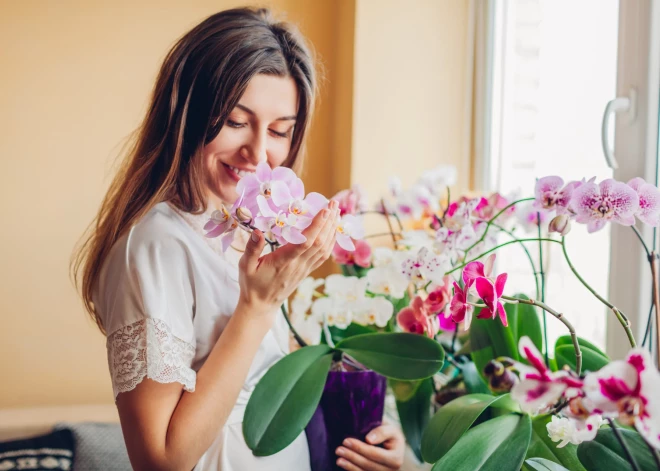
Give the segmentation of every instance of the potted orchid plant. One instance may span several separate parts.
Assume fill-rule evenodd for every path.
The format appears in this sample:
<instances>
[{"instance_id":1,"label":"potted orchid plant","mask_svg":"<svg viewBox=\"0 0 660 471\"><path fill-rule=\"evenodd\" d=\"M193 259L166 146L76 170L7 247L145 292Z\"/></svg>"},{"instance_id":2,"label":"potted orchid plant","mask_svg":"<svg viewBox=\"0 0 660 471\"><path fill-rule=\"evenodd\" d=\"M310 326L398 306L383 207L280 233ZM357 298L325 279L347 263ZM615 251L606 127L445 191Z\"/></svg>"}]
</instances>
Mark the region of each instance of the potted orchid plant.
<instances>
[{"instance_id":1,"label":"potted orchid plant","mask_svg":"<svg viewBox=\"0 0 660 471\"><path fill-rule=\"evenodd\" d=\"M654 302L651 309L658 313L657 255L647 247L635 225L636 221L656 227L660 218L660 190L638 178L628 182L583 180L566 183L554 176L538 180L534 198L516 199L500 195L451 197L449 188L455 178L455 169L442 166L424 174L414 186L404 191L398 181L391 181L389 194L370 210L359 186L336 194L343 220L333 256L343 272L320 280L306 279L291 301L292 331L303 348L284 358L262 378L249 404L243 431L255 454L272 454L290 443L317 414L329 375L341 370L366 369L385 375L408 443L421 461L433 464L433 469L563 470L660 469L660 400L660 374L646 350L637 347L626 315L587 284L570 259L566 241L572 224L585 224L592 233L612 222L632 227L647 252L653 278ZM239 186L242 199L209 222L210 235L257 227L268 234L271 244L298 243L309 218L328 203L322 195L305 195L301 183L283 169L262 169ZM545 298L543 244L558 244L574 276L617 317L632 349L625 361L610 361L605 353L576 334L568 313L558 313ZM535 293L508 295L506 273L497 273L496 255L500 247L518 244L533 269ZM387 241L364 233L362 220L371 214L384 218L388 226ZM548 345L546 322L561 322L568 332L552 346ZM538 247L538 260L531 254ZM534 235L519 235L533 229Z\"/></svg>"}]
</instances>

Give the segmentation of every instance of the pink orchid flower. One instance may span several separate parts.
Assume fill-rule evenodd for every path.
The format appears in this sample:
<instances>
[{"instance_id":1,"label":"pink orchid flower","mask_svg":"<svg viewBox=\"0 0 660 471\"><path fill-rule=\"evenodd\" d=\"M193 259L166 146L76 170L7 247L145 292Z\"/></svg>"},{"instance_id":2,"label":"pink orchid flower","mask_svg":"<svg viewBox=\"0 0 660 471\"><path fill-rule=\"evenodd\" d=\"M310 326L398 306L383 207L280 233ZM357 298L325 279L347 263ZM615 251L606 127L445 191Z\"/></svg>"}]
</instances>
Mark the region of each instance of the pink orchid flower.
<instances>
[{"instance_id":1,"label":"pink orchid flower","mask_svg":"<svg viewBox=\"0 0 660 471\"><path fill-rule=\"evenodd\" d=\"M437 314L438 324L439 329L446 332L453 332L457 330L458 324L454 321L450 312L447 310Z\"/></svg>"},{"instance_id":2,"label":"pink orchid flower","mask_svg":"<svg viewBox=\"0 0 660 471\"><path fill-rule=\"evenodd\" d=\"M633 179L628 182L628 186L637 192L639 199L639 207L635 214L639 220L653 227L657 227L660 222L660 190L653 185L645 182L644 179L638 177Z\"/></svg>"},{"instance_id":3,"label":"pink orchid flower","mask_svg":"<svg viewBox=\"0 0 660 471\"><path fill-rule=\"evenodd\" d=\"M620 422L626 425L635 425L640 434L653 446L660 449L660 402L658 394L660 390L660 374L654 365L647 351L637 347L631 351L625 361L613 361L598 371L587 374L584 381L585 403L591 412L617 418Z\"/></svg>"},{"instance_id":4,"label":"pink orchid flower","mask_svg":"<svg viewBox=\"0 0 660 471\"><path fill-rule=\"evenodd\" d=\"M257 202L262 215L254 219L254 223L256 227L266 233L270 232L282 246L288 243L299 244L304 242L308 239L301 233L312 223L312 218L298 215L280 210L276 212L272 209L263 195L258 195Z\"/></svg>"},{"instance_id":5,"label":"pink orchid flower","mask_svg":"<svg viewBox=\"0 0 660 471\"><path fill-rule=\"evenodd\" d=\"M564 186L563 179L557 176L548 176L540 179L536 182L535 191L535 201L533 206L538 209L548 211L557 210L557 214L564 214L568 212L569 205L571 201L573 192L582 182L573 181Z\"/></svg>"},{"instance_id":6,"label":"pink orchid flower","mask_svg":"<svg viewBox=\"0 0 660 471\"><path fill-rule=\"evenodd\" d=\"M339 244L335 244L333 251L333 258L335 262L341 265L357 265L364 268L367 268L371 266L371 259L372 251L370 246L366 241L360 240L354 241L355 251L349 251L342 248Z\"/></svg>"},{"instance_id":7,"label":"pink orchid flower","mask_svg":"<svg viewBox=\"0 0 660 471\"><path fill-rule=\"evenodd\" d=\"M626 226L632 226L635 222L634 216L639 207L639 198L636 192L630 186L612 179L603 180L599 185L593 182L587 182L582 184L574 191L571 206L577 213L576 222L581 223L586 223L588 232L593 233L603 228L610 220Z\"/></svg>"},{"instance_id":8,"label":"pink orchid flower","mask_svg":"<svg viewBox=\"0 0 660 471\"><path fill-rule=\"evenodd\" d=\"M235 232L238 227L239 222L235 216L235 214L232 214L222 205L221 209L214 211L211 215L211 219L205 224L204 229L206 231L205 236L211 238L222 236L221 242L223 253L227 250L233 241Z\"/></svg>"},{"instance_id":9,"label":"pink orchid flower","mask_svg":"<svg viewBox=\"0 0 660 471\"><path fill-rule=\"evenodd\" d=\"M494 319L498 313L502 323L506 328L508 324L507 316L501 301L501 297L503 294L505 284L508 276L506 273L501 273L496 279L494 283L487 278L483 277L476 278L475 284L477 292L486 305L477 317L482 318L489 318Z\"/></svg>"},{"instance_id":10,"label":"pink orchid flower","mask_svg":"<svg viewBox=\"0 0 660 471\"><path fill-rule=\"evenodd\" d=\"M416 296L408 307L402 309L397 315L397 323L403 331L422 335L426 335L431 338L434 338L438 331L438 321L437 316L428 313L425 307L424 302L419 296Z\"/></svg>"},{"instance_id":11,"label":"pink orchid flower","mask_svg":"<svg viewBox=\"0 0 660 471\"><path fill-rule=\"evenodd\" d=\"M336 194L332 199L338 201L341 216L348 214L354 215L360 212L367 210L368 206L364 190L357 184L350 189L343 190Z\"/></svg>"},{"instance_id":12,"label":"pink orchid flower","mask_svg":"<svg viewBox=\"0 0 660 471\"><path fill-rule=\"evenodd\" d=\"M448 275L443 278L443 284L432 289L425 300L425 306L429 313L440 314L450 302L452 295L451 290L453 279Z\"/></svg>"},{"instance_id":13,"label":"pink orchid flower","mask_svg":"<svg viewBox=\"0 0 660 471\"><path fill-rule=\"evenodd\" d=\"M493 193L487 200L487 204L481 208L477 209L479 217L485 220L491 219L510 204L509 200L498 193ZM515 211L515 206L511 206L502 214L498 218L498 222L502 222L506 218L512 215Z\"/></svg>"},{"instance_id":14,"label":"pink orchid flower","mask_svg":"<svg viewBox=\"0 0 660 471\"><path fill-rule=\"evenodd\" d=\"M297 216L306 216L311 218L327 206L329 202L327 198L318 193L312 192L305 196L304 184L301 179L296 177L285 185L282 181L271 181L271 197L269 206L273 209L284 211ZM256 198L260 197L265 198L262 194Z\"/></svg>"},{"instance_id":15,"label":"pink orchid flower","mask_svg":"<svg viewBox=\"0 0 660 471\"><path fill-rule=\"evenodd\" d=\"M462 289L456 282L453 283L454 289L454 295L451 301L449 310L452 319L456 324L464 322L464 329L467 330L470 326L474 309L473 305L469 303L469 292L474 280L469 280Z\"/></svg>"},{"instance_id":16,"label":"pink orchid flower","mask_svg":"<svg viewBox=\"0 0 660 471\"><path fill-rule=\"evenodd\" d=\"M241 178L237 184L237 194L244 194L246 201L255 201L257 195L261 195L268 199L272 196L273 187L285 187L297 178L296 174L290 168L284 167L277 167L272 170L267 162L261 162L258 165L254 174L249 174Z\"/></svg>"},{"instance_id":17,"label":"pink orchid flower","mask_svg":"<svg viewBox=\"0 0 660 471\"><path fill-rule=\"evenodd\" d=\"M548 411L564 395L572 397L578 393L583 384L581 380L567 371L552 372L545 364L542 356L529 337L525 336L519 340L519 347L520 355L530 363L531 368L519 363L517 367L520 372L520 381L515 384L511 390L511 397L518 402L524 412L533 413L542 413Z\"/></svg>"}]
</instances>

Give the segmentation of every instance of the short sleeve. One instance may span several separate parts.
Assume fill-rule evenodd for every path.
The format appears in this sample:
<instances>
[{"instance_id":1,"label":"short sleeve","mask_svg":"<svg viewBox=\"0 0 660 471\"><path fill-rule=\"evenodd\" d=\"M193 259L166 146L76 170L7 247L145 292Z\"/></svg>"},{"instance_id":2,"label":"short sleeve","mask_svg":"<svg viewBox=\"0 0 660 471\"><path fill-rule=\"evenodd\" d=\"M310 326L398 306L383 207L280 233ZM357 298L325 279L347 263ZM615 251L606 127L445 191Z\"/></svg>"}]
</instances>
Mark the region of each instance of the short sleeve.
<instances>
[{"instance_id":1,"label":"short sleeve","mask_svg":"<svg viewBox=\"0 0 660 471\"><path fill-rule=\"evenodd\" d=\"M193 325L194 299L194 284L190 255L185 243L173 235L152 226L136 227L116 243L105 262L99 281L95 305L107 333L107 349L109 366L115 399L119 393L132 390L146 377L161 383L179 382L188 391L195 391L196 373L191 367L195 354L195 335Z\"/></svg>"}]
</instances>

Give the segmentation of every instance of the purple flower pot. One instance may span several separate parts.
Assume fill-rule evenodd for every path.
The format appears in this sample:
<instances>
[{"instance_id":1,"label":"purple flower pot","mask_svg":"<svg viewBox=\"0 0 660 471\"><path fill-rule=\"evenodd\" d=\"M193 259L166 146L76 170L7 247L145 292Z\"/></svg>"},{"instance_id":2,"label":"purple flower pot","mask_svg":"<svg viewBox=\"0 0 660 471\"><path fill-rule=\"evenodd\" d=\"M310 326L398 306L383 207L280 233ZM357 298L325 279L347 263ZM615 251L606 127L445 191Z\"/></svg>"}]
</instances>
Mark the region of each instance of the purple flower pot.
<instances>
[{"instance_id":1,"label":"purple flower pot","mask_svg":"<svg viewBox=\"0 0 660 471\"><path fill-rule=\"evenodd\" d=\"M310 458L312 471L333 471L342 469L336 465L337 456L335 451L345 438L352 437L364 441L368 432L382 424L387 383L386 377L372 371L329 371L326 383L320 403L306 430L310 453Z\"/></svg>"}]
</instances>

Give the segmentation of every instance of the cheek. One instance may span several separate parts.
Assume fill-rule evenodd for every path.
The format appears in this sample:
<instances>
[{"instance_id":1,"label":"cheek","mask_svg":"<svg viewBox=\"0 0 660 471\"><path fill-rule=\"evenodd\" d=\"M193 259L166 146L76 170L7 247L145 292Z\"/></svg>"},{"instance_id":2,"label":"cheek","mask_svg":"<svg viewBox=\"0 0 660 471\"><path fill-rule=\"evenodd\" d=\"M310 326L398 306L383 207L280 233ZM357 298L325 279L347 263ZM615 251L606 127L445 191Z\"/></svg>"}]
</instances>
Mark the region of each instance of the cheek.
<instances>
[{"instance_id":1,"label":"cheek","mask_svg":"<svg viewBox=\"0 0 660 471\"><path fill-rule=\"evenodd\" d=\"M214 154L229 154L237 152L243 144L238 133L231 133L229 128L224 127L216 137L209 144L205 146L204 153L205 155Z\"/></svg>"},{"instance_id":2,"label":"cheek","mask_svg":"<svg viewBox=\"0 0 660 471\"><path fill-rule=\"evenodd\" d=\"M277 142L272 144L268 152L268 161L269 165L273 168L282 165L286 160L289 154L291 144L291 140L282 140L282 142Z\"/></svg>"}]
</instances>

